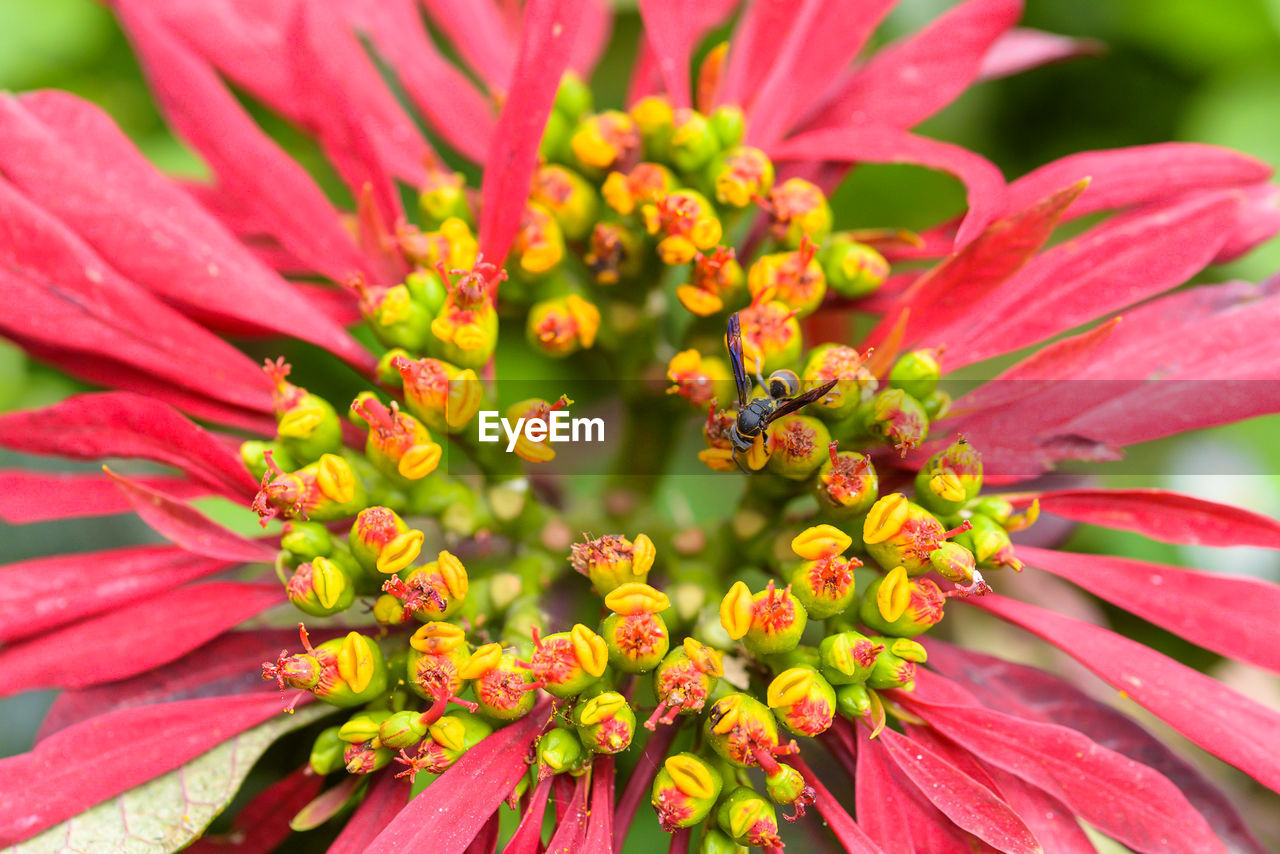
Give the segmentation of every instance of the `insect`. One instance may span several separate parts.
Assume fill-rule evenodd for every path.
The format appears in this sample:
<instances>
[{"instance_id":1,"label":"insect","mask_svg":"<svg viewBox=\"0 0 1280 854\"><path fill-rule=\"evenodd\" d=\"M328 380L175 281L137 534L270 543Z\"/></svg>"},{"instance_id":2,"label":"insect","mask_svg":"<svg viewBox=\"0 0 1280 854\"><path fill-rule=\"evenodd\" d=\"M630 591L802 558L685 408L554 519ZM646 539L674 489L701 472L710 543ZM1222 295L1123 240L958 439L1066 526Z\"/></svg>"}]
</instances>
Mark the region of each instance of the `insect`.
<instances>
[{"instance_id":1,"label":"insect","mask_svg":"<svg viewBox=\"0 0 1280 854\"><path fill-rule=\"evenodd\" d=\"M739 407L736 421L728 435L734 448L734 459L743 471L748 472L738 460L737 453L749 451L757 437L768 438L767 428L774 420L797 411L827 394L838 382L834 379L815 389L800 394L800 380L795 372L788 370L773 371L766 380L757 373L757 379L768 393L767 397L750 398L751 386L744 364L739 317L736 312L728 320L727 343L737 391Z\"/></svg>"}]
</instances>

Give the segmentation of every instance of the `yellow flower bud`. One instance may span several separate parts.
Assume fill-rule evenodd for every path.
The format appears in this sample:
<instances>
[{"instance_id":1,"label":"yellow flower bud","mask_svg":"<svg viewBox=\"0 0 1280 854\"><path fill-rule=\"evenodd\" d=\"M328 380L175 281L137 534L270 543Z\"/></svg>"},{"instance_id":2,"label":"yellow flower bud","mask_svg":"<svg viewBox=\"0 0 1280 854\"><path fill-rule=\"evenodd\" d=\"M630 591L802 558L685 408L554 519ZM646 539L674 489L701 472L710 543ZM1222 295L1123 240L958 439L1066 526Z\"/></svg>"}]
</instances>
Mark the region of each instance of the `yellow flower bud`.
<instances>
[{"instance_id":1,"label":"yellow flower bud","mask_svg":"<svg viewBox=\"0 0 1280 854\"><path fill-rule=\"evenodd\" d=\"M376 561L376 567L379 572L390 575L396 573L412 564L419 556L424 539L423 531L411 530L393 538L382 550Z\"/></svg>"},{"instance_id":2,"label":"yellow flower bud","mask_svg":"<svg viewBox=\"0 0 1280 854\"><path fill-rule=\"evenodd\" d=\"M483 391L476 373L470 368L461 371L449 380L445 414L445 421L448 426L456 429L462 427L474 417L479 410L482 400Z\"/></svg>"},{"instance_id":3,"label":"yellow flower bud","mask_svg":"<svg viewBox=\"0 0 1280 854\"><path fill-rule=\"evenodd\" d=\"M777 676L769 685L767 691L767 703L770 708L778 708L792 705L809 696L814 684L814 672L811 668L801 667L796 667L787 670Z\"/></svg>"},{"instance_id":4,"label":"yellow flower bud","mask_svg":"<svg viewBox=\"0 0 1280 854\"><path fill-rule=\"evenodd\" d=\"M411 480L417 480L427 476L438 467L443 451L442 447L438 443L428 442L429 443L413 445L406 451L397 464L397 471L404 477Z\"/></svg>"},{"instance_id":5,"label":"yellow flower bud","mask_svg":"<svg viewBox=\"0 0 1280 854\"><path fill-rule=\"evenodd\" d=\"M323 454L319 460L316 482L322 494L336 503L345 503L351 501L355 494L355 475L347 461L341 457L334 454Z\"/></svg>"},{"instance_id":6,"label":"yellow flower bud","mask_svg":"<svg viewBox=\"0 0 1280 854\"><path fill-rule=\"evenodd\" d=\"M707 799L712 797L716 794L715 784L706 764L687 755L679 754L667 758L664 762L664 767L671 777L674 784L682 793L692 798Z\"/></svg>"},{"instance_id":7,"label":"yellow flower bud","mask_svg":"<svg viewBox=\"0 0 1280 854\"><path fill-rule=\"evenodd\" d=\"M621 585L606 595L604 602L607 608L616 613L625 616L659 613L670 607L670 600L665 594L647 584L636 582L629 582Z\"/></svg>"},{"instance_id":8,"label":"yellow flower bud","mask_svg":"<svg viewBox=\"0 0 1280 854\"><path fill-rule=\"evenodd\" d=\"M353 692L358 694L364 691L373 679L375 663L371 647L372 641L352 630L344 639L336 657L336 661L340 677L349 686Z\"/></svg>"},{"instance_id":9,"label":"yellow flower bud","mask_svg":"<svg viewBox=\"0 0 1280 854\"><path fill-rule=\"evenodd\" d=\"M603 638L586 626L580 623L574 626L570 632L570 639L575 654L582 669L592 676L597 677L601 676L604 672L608 663L608 650Z\"/></svg>"},{"instance_id":10,"label":"yellow flower bud","mask_svg":"<svg viewBox=\"0 0 1280 854\"><path fill-rule=\"evenodd\" d=\"M627 706L627 701L623 696L614 692L607 692L591 699L583 706L578 718L583 726L592 726L614 715L623 708Z\"/></svg>"},{"instance_id":11,"label":"yellow flower bud","mask_svg":"<svg viewBox=\"0 0 1280 854\"><path fill-rule=\"evenodd\" d=\"M432 621L421 626L410 638L410 646L420 652L433 655L451 652L464 642L465 634L459 626L451 623L440 621Z\"/></svg>"},{"instance_id":12,"label":"yellow flower bud","mask_svg":"<svg viewBox=\"0 0 1280 854\"><path fill-rule=\"evenodd\" d=\"M898 566L888 573L881 583L876 595L877 607L881 615L886 621L891 622L898 620L903 614L910 603L911 595L910 581L904 566Z\"/></svg>"},{"instance_id":13,"label":"yellow flower bud","mask_svg":"<svg viewBox=\"0 0 1280 854\"><path fill-rule=\"evenodd\" d=\"M747 585L741 581L737 581L731 587L721 602L719 611L721 624L732 639L738 640L746 635L751 625L754 607L753 597Z\"/></svg>"},{"instance_id":14,"label":"yellow flower bud","mask_svg":"<svg viewBox=\"0 0 1280 854\"><path fill-rule=\"evenodd\" d=\"M692 638L686 638L683 642L682 647L686 656L701 673L718 678L724 675L722 657L719 652L703 644Z\"/></svg>"},{"instance_id":15,"label":"yellow flower bud","mask_svg":"<svg viewBox=\"0 0 1280 854\"><path fill-rule=\"evenodd\" d=\"M893 493L878 499L868 512L864 523L863 538L865 544L874 544L887 540L899 531L907 520L909 514L908 501L902 493Z\"/></svg>"},{"instance_id":16,"label":"yellow flower bud","mask_svg":"<svg viewBox=\"0 0 1280 854\"><path fill-rule=\"evenodd\" d=\"M469 578L464 566L458 558L446 550L442 550L439 554L437 560L437 568L451 595L456 599L461 599L465 597L469 589Z\"/></svg>"},{"instance_id":17,"label":"yellow flower bud","mask_svg":"<svg viewBox=\"0 0 1280 854\"><path fill-rule=\"evenodd\" d=\"M852 538L844 532L827 523L805 529L791 541L791 549L804 560L816 560L840 554L852 545Z\"/></svg>"},{"instance_id":18,"label":"yellow flower bud","mask_svg":"<svg viewBox=\"0 0 1280 854\"><path fill-rule=\"evenodd\" d=\"M428 733L432 739L446 749L457 752L464 749L466 729L461 720L451 716L444 716L428 727Z\"/></svg>"},{"instance_id":19,"label":"yellow flower bud","mask_svg":"<svg viewBox=\"0 0 1280 854\"><path fill-rule=\"evenodd\" d=\"M503 653L501 644L494 642L482 646L476 649L467 660L461 663L457 669L458 675L463 679L477 679L497 667L501 661Z\"/></svg>"},{"instance_id":20,"label":"yellow flower bud","mask_svg":"<svg viewBox=\"0 0 1280 854\"><path fill-rule=\"evenodd\" d=\"M312 584L318 601L326 608L333 608L347 583L346 578L333 562L322 556L317 556L311 561L312 571Z\"/></svg>"},{"instance_id":21,"label":"yellow flower bud","mask_svg":"<svg viewBox=\"0 0 1280 854\"><path fill-rule=\"evenodd\" d=\"M656 557L656 548L650 538L645 534L641 533L634 541L632 555L632 570L635 575L640 576L646 575L652 567Z\"/></svg>"}]
</instances>

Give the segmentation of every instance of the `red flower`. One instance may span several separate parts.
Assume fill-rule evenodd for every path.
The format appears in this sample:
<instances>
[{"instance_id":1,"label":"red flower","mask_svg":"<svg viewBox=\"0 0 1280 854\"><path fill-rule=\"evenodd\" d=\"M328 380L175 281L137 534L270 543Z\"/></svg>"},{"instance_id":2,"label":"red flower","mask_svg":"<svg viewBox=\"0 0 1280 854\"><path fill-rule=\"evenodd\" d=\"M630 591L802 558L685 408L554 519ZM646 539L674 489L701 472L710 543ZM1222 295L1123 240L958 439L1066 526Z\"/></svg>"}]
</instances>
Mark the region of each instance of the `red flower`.
<instances>
[{"instance_id":1,"label":"red flower","mask_svg":"<svg viewBox=\"0 0 1280 854\"><path fill-rule=\"evenodd\" d=\"M978 154L909 132L974 82L1088 51L1090 46L1015 27L1018 0L966 0L914 36L856 62L893 0L753 0L689 84L693 51L739 4L722 0L640 0L644 27L625 112L590 121L586 76L605 46L612 21L602 0L422 0L434 29L450 41L466 70L441 56L411 0L113 0L171 126L210 166L211 182L185 185L156 172L97 107L59 91L0 96L0 329L37 359L107 390L0 417L0 447L79 460L140 459L172 470L149 476L0 472L0 517L14 523L135 512L169 542L0 566L0 693L63 688L32 751L0 761L0 844L70 836L74 818L279 718L277 687L259 677L263 662L323 660L324 687L303 718L358 708L316 735L308 770L284 769L231 823L263 851L284 841L294 814L318 824L356 802L331 851L494 851L503 802L522 812L506 852L539 852L549 803L557 818L547 851L618 849L680 731L692 723L723 756L724 780L703 779L698 757L665 768L662 797L702 811L707 838L774 845L778 822L746 771L763 765L774 801L816 809L845 851L1091 851L1076 818L1136 851L1262 851L1224 793L1137 723L1065 679L924 636L955 599L1048 641L1198 746L1280 792L1280 715L1191 668L1094 623L1004 595L1003 566L1050 574L1220 655L1280 672L1280 587L1256 579L1010 543L1041 512L1172 542L1280 548L1280 522L1239 509L1157 490L1034 489L994 496L980 487L1027 482L1063 461L1113 459L1128 445L1278 410L1280 281L1176 289L1209 265L1237 257L1280 230L1270 168L1237 152L1188 143L1074 154L1011 182ZM663 370L710 420L708 465L739 478L738 414L715 414L722 356L649 328L661 261L699 264L678 300L701 316L742 309L777 326L776 342L747 322L747 375L779 368L784 389L807 359L835 388L788 424L807 435L803 467L763 440L742 456L763 484L717 539L685 530L587 541L625 544L635 554L587 568L597 591L671 635L665 657L627 655L614 638L557 613L556 661L573 671L552 700L533 650L551 626L538 597L552 580L586 595L587 581L560 573L571 553L562 510L491 464L462 429L479 408L476 371L491 381L499 313L554 299L589 308L578 343L652 376ZM965 214L916 236L885 230L833 235L828 195L853 164L910 163L951 173L966 186ZM286 381L283 361L263 370L222 336L297 338L325 351L368 381L352 410L399 442L365 441L330 401ZM786 501L814 483L824 501L819 532L831 595L779 585L729 586L741 564L777 570ZM249 118L229 82L312 137L357 203L345 212ZM758 229L729 247L705 172L741 143L753 169L732 194ZM286 602L290 570L309 614L341 614L341 631L317 630L298 656L290 633L247 622ZM208 496L292 517L261 539L235 535L187 503ZM397 524L388 562L345 545L351 518L375 505ZM1035 352L954 402L938 386L939 375L1041 344ZM428 355L440 381L429 426L398 407L407 368ZM441 144L483 171L478 196L471 197L385 82L385 67ZM786 288L746 269L767 250L795 261L805 286ZM444 434L491 478L476 489L440 464ZM562 165L563 205L529 198L541 160ZM477 711L465 683L493 673L520 690ZM385 738L415 770L414 744L448 770L401 781ZM634 496L611 493L589 512L601 526L633 513ZM834 759L815 770L776 729L779 720ZM637 404L660 421L702 423L702 412L663 408L661 391ZM520 271L509 264L530 221L547 250ZM311 773L339 773L350 753L370 775L323 788ZM752 697L774 669L790 674L770 707ZM848 341L852 311L880 318L855 351ZM961 433L980 460L955 471L946 454ZM383 346L375 356L346 330L363 317ZM1089 214L1099 222L1050 247L1056 227ZM413 565L426 534L442 539L435 562ZM657 556L671 596L641 585ZM403 184L422 191L421 215L404 210ZM638 763L602 751L637 738ZM823 362L800 339L850 351ZM805 628L844 636L818 650ZM670 809L674 851L691 842ZM889 263L929 261L882 281ZM176 849L205 827L173 828ZM886 571L857 592L854 571ZM371 607L343 609L352 589ZM837 557L852 542L868 559Z\"/></svg>"}]
</instances>

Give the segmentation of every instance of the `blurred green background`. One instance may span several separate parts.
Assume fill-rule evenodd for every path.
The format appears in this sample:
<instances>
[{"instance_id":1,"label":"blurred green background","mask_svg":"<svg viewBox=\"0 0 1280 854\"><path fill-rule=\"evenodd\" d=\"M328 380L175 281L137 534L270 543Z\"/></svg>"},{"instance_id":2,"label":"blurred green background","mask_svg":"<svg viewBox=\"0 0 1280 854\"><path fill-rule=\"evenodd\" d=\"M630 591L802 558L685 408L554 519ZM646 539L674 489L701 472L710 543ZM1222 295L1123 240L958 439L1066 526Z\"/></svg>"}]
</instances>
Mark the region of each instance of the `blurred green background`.
<instances>
[{"instance_id":1,"label":"blurred green background","mask_svg":"<svg viewBox=\"0 0 1280 854\"><path fill-rule=\"evenodd\" d=\"M977 86L919 130L969 147L994 160L1010 179L1057 157L1079 150L1179 140L1226 144L1280 166L1280 0L1029 0L1024 25L1105 42L1106 53ZM0 5L0 89L58 88L72 91L104 107L152 160L166 170L200 175L202 165L168 133L156 111L127 44L109 12L93 0L4 0ZM1117 478L1114 484L1162 486L1280 516L1280 466L1279 419L1272 417L1159 442L1134 450L1141 471L1170 473ZM926 226L956 211L963 197L957 185L946 178L917 169L884 167L861 170L837 198L837 225ZM1280 555L1245 548L1219 552L1156 544L1134 536L1094 529L1075 532L1071 546L1280 579ZM136 521L109 518L64 525L0 526L4 563L55 551L82 550L133 541L144 535ZM0 342L0 410L42 405L69 394L79 386ZM624 4L612 46L595 83L600 104L621 100L639 21ZM36 695L0 703L0 756L26 749L48 696ZM880 43L919 28L954 3L943 0L903 0L876 38ZM1258 282L1280 271L1280 241L1274 241L1247 258L1204 275L1206 282L1236 278ZM1151 627L1124 623L1123 628L1198 666L1213 667L1215 659ZM1237 674L1236 687L1273 704L1279 695L1275 680ZM268 125L309 164L314 164L314 150L274 122ZM17 459L0 451L0 465L12 465Z\"/></svg>"}]
</instances>

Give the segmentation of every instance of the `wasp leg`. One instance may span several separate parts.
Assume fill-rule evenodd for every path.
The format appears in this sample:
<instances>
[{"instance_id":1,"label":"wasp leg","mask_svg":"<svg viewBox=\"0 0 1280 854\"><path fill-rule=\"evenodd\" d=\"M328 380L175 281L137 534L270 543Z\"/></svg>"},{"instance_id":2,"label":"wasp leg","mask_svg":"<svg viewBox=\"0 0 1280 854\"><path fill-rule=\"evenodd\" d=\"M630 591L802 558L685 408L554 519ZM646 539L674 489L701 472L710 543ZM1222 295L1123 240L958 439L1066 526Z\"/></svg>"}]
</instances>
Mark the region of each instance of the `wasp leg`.
<instances>
[{"instance_id":1,"label":"wasp leg","mask_svg":"<svg viewBox=\"0 0 1280 854\"><path fill-rule=\"evenodd\" d=\"M736 449L732 449L731 454L732 458L740 470L745 474L750 475L755 473L744 467L738 457L738 453Z\"/></svg>"}]
</instances>

